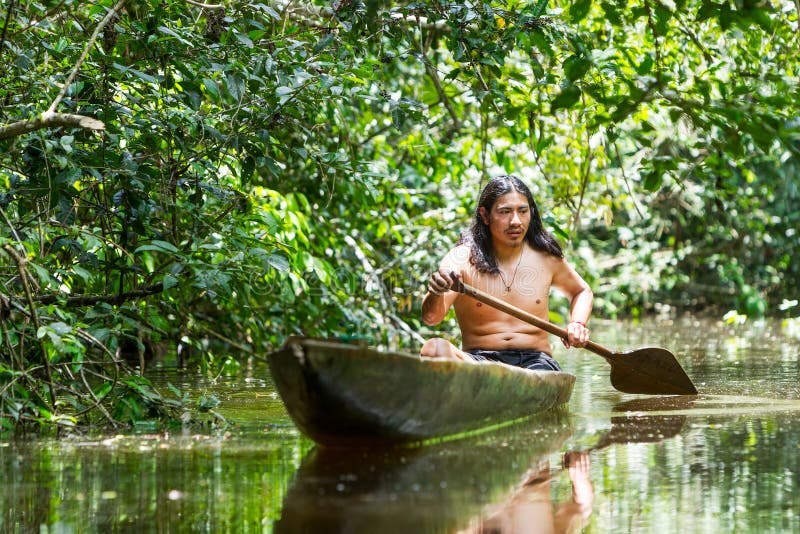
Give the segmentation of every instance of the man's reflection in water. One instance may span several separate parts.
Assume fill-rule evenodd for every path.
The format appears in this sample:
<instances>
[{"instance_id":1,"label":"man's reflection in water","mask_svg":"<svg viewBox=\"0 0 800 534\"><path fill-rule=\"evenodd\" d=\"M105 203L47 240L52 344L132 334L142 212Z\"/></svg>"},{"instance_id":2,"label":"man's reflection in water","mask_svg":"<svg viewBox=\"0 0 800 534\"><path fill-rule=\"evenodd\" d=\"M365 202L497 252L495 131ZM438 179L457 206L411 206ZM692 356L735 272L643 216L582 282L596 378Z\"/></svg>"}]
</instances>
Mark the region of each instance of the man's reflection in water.
<instances>
[{"instance_id":1,"label":"man's reflection in water","mask_svg":"<svg viewBox=\"0 0 800 534\"><path fill-rule=\"evenodd\" d=\"M591 514L594 497L594 489L589 476L590 459L588 451L565 452L563 463L572 484L572 500L560 504L554 509L551 499L551 479L549 463L546 459L536 467L528 478L522 483L508 503L488 516L481 517L461 533L466 534L559 533L576 532L585 526Z\"/></svg>"}]
</instances>

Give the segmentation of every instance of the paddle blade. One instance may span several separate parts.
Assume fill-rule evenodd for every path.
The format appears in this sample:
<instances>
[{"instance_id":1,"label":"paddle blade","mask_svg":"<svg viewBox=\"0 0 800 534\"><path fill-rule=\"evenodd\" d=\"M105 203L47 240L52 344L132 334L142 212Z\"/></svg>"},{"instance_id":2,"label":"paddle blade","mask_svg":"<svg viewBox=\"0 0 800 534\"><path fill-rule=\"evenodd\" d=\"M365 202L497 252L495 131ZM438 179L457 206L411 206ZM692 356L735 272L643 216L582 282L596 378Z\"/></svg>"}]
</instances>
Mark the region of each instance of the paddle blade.
<instances>
[{"instance_id":1,"label":"paddle blade","mask_svg":"<svg viewBox=\"0 0 800 534\"><path fill-rule=\"evenodd\" d=\"M693 395L698 393L695 386L672 353L665 349L654 347L648 347L625 352L616 352L608 356L604 356L611 365L610 381L617 390L627 393L669 395Z\"/></svg>"}]
</instances>

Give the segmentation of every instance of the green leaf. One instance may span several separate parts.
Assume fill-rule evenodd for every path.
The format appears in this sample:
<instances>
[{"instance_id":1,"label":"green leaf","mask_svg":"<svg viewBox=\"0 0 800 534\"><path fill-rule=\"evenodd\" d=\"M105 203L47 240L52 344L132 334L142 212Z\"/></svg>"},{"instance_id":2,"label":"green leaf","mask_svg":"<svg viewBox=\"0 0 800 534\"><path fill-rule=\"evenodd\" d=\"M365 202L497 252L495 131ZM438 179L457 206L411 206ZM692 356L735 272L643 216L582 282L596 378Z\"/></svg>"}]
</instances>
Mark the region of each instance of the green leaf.
<instances>
[{"instance_id":1,"label":"green leaf","mask_svg":"<svg viewBox=\"0 0 800 534\"><path fill-rule=\"evenodd\" d=\"M637 67L637 73L641 75L645 75L650 73L654 64L654 60L652 54L646 54L644 58L641 63Z\"/></svg>"},{"instance_id":2,"label":"green leaf","mask_svg":"<svg viewBox=\"0 0 800 534\"><path fill-rule=\"evenodd\" d=\"M571 22L575 23L579 22L585 18L588 14L591 8L592 3L591 0L576 0L572 5L569 11Z\"/></svg>"},{"instance_id":3,"label":"green leaf","mask_svg":"<svg viewBox=\"0 0 800 534\"><path fill-rule=\"evenodd\" d=\"M182 399L184 396L178 388L170 382L167 382L167 387L174 396L179 399Z\"/></svg>"},{"instance_id":4,"label":"green leaf","mask_svg":"<svg viewBox=\"0 0 800 534\"><path fill-rule=\"evenodd\" d=\"M49 271L39 265L34 263L28 264L33 268L36 273L38 278L41 285L45 287L50 287L52 278Z\"/></svg>"},{"instance_id":5,"label":"green leaf","mask_svg":"<svg viewBox=\"0 0 800 534\"><path fill-rule=\"evenodd\" d=\"M551 111L555 111L558 109L563 109L572 107L580 99L581 91L579 87L571 84L564 88L551 102Z\"/></svg>"},{"instance_id":6,"label":"green leaf","mask_svg":"<svg viewBox=\"0 0 800 534\"><path fill-rule=\"evenodd\" d=\"M154 251L165 252L178 253L179 251L175 246L168 242L159 240L153 240L149 244L143 245L135 249L135 253L146 251Z\"/></svg>"},{"instance_id":7,"label":"green leaf","mask_svg":"<svg viewBox=\"0 0 800 534\"><path fill-rule=\"evenodd\" d=\"M773 32L775 28L775 24L773 20L770 16L769 11L761 8L755 8L750 11L749 15L752 20L766 32Z\"/></svg>"},{"instance_id":8,"label":"green leaf","mask_svg":"<svg viewBox=\"0 0 800 534\"><path fill-rule=\"evenodd\" d=\"M137 77L142 80L149 83L154 84L158 84L158 79L155 77L133 68L124 66L117 63L113 63L114 68L123 73L131 72Z\"/></svg>"},{"instance_id":9,"label":"green leaf","mask_svg":"<svg viewBox=\"0 0 800 534\"><path fill-rule=\"evenodd\" d=\"M324 35L322 39L321 39L314 45L313 50L313 54L318 54L327 48L334 40L335 34L331 32Z\"/></svg>"},{"instance_id":10,"label":"green leaf","mask_svg":"<svg viewBox=\"0 0 800 534\"><path fill-rule=\"evenodd\" d=\"M314 257L313 260L313 270L316 275L322 282L322 283L327 285L330 284L333 272L329 264L320 258Z\"/></svg>"},{"instance_id":11,"label":"green leaf","mask_svg":"<svg viewBox=\"0 0 800 534\"><path fill-rule=\"evenodd\" d=\"M551 58L555 57L555 50L553 49L553 45L548 36L540 30L538 31L533 31L530 35L531 42L536 48L540 52ZM531 59L538 62L538 58L533 58Z\"/></svg>"},{"instance_id":12,"label":"green leaf","mask_svg":"<svg viewBox=\"0 0 800 534\"><path fill-rule=\"evenodd\" d=\"M592 65L591 61L585 56L581 55L572 55L564 61L563 66L567 79L573 82L578 80L584 77L591 67Z\"/></svg>"},{"instance_id":13,"label":"green leaf","mask_svg":"<svg viewBox=\"0 0 800 534\"><path fill-rule=\"evenodd\" d=\"M394 106L391 111L392 122L394 127L398 129L402 128L402 127L405 122L407 114L405 112L400 106Z\"/></svg>"},{"instance_id":14,"label":"green leaf","mask_svg":"<svg viewBox=\"0 0 800 534\"><path fill-rule=\"evenodd\" d=\"M660 4L656 4L655 13L656 17L656 23L655 28L658 35L666 35L668 31L670 19L672 18L673 14L671 10L665 8L663 4L659 3Z\"/></svg>"},{"instance_id":15,"label":"green leaf","mask_svg":"<svg viewBox=\"0 0 800 534\"><path fill-rule=\"evenodd\" d=\"M84 283L88 283L91 279L93 275L90 271L78 265L73 265L72 270Z\"/></svg>"},{"instance_id":16,"label":"green leaf","mask_svg":"<svg viewBox=\"0 0 800 534\"><path fill-rule=\"evenodd\" d=\"M170 274L166 274L163 278L162 281L163 289L166 290L177 285L178 283L178 279Z\"/></svg>"},{"instance_id":17,"label":"green leaf","mask_svg":"<svg viewBox=\"0 0 800 534\"><path fill-rule=\"evenodd\" d=\"M695 20L697 22L701 22L707 20L711 18L719 13L719 5L710 0L703 0L700 8L697 13Z\"/></svg>"},{"instance_id":18,"label":"green leaf","mask_svg":"<svg viewBox=\"0 0 800 534\"><path fill-rule=\"evenodd\" d=\"M549 0L538 0L531 13L534 17L538 17L546 11Z\"/></svg>"},{"instance_id":19,"label":"green leaf","mask_svg":"<svg viewBox=\"0 0 800 534\"><path fill-rule=\"evenodd\" d=\"M102 382L94 391L94 393L97 398L103 398L111 391L112 387L112 382Z\"/></svg>"},{"instance_id":20,"label":"green leaf","mask_svg":"<svg viewBox=\"0 0 800 534\"><path fill-rule=\"evenodd\" d=\"M270 16L277 21L283 20L281 16L275 9L270 6L266 4L261 4L263 10Z\"/></svg>"},{"instance_id":21,"label":"green leaf","mask_svg":"<svg viewBox=\"0 0 800 534\"><path fill-rule=\"evenodd\" d=\"M43 325L38 328L36 335L38 340L43 338L50 333L50 331L47 325Z\"/></svg>"},{"instance_id":22,"label":"green leaf","mask_svg":"<svg viewBox=\"0 0 800 534\"><path fill-rule=\"evenodd\" d=\"M204 77L203 81L203 85L208 93L215 99L213 100L219 100L220 96L219 89L216 82L210 79Z\"/></svg>"},{"instance_id":23,"label":"green leaf","mask_svg":"<svg viewBox=\"0 0 800 534\"><path fill-rule=\"evenodd\" d=\"M49 327L61 336L72 333L72 327L63 322L58 321L56 322L50 323Z\"/></svg>"},{"instance_id":24,"label":"green leaf","mask_svg":"<svg viewBox=\"0 0 800 534\"><path fill-rule=\"evenodd\" d=\"M226 87L229 93L234 99L238 101L242 99L245 93L246 89L243 79L238 75L234 73L230 72L226 74Z\"/></svg>"},{"instance_id":25,"label":"green leaf","mask_svg":"<svg viewBox=\"0 0 800 534\"><path fill-rule=\"evenodd\" d=\"M290 265L287 259L281 255L275 254L271 254L265 257L266 261L269 265L277 270L284 272L288 272L290 269Z\"/></svg>"},{"instance_id":26,"label":"green leaf","mask_svg":"<svg viewBox=\"0 0 800 534\"><path fill-rule=\"evenodd\" d=\"M94 329L90 332L95 338L101 342L105 342L109 338L111 334L111 330L107 328L97 328L99 329ZM97 314L101 316L106 314Z\"/></svg>"},{"instance_id":27,"label":"green leaf","mask_svg":"<svg viewBox=\"0 0 800 534\"><path fill-rule=\"evenodd\" d=\"M193 43L185 39L175 32L169 28L165 26L159 26L158 30L166 35L174 38L186 46L190 48L194 47Z\"/></svg>"},{"instance_id":28,"label":"green leaf","mask_svg":"<svg viewBox=\"0 0 800 534\"><path fill-rule=\"evenodd\" d=\"M623 23L621 16L621 11L617 7L617 6L609 2L603 1L601 4L603 10L605 14L605 18L610 22L615 25L622 25Z\"/></svg>"},{"instance_id":29,"label":"green leaf","mask_svg":"<svg viewBox=\"0 0 800 534\"><path fill-rule=\"evenodd\" d=\"M71 186L81 178L82 174L81 169L74 168L66 170L58 174L55 178L55 183ZM71 151L71 146L70 146L74 139L72 136L65 136L60 139L60 144L65 148L69 147L69 151ZM65 137L70 138L65 141Z\"/></svg>"},{"instance_id":30,"label":"green leaf","mask_svg":"<svg viewBox=\"0 0 800 534\"><path fill-rule=\"evenodd\" d=\"M656 170L653 170L646 175L643 185L647 191L654 192L658 190L661 186L663 179L662 174Z\"/></svg>"},{"instance_id":31,"label":"green leaf","mask_svg":"<svg viewBox=\"0 0 800 534\"><path fill-rule=\"evenodd\" d=\"M241 44L248 48L253 48L254 44L249 35L239 32L235 32L234 35L235 39Z\"/></svg>"},{"instance_id":32,"label":"green leaf","mask_svg":"<svg viewBox=\"0 0 800 534\"><path fill-rule=\"evenodd\" d=\"M77 97L83 90L85 86L85 82L75 82L71 84L68 88L66 95L70 97Z\"/></svg>"}]
</instances>

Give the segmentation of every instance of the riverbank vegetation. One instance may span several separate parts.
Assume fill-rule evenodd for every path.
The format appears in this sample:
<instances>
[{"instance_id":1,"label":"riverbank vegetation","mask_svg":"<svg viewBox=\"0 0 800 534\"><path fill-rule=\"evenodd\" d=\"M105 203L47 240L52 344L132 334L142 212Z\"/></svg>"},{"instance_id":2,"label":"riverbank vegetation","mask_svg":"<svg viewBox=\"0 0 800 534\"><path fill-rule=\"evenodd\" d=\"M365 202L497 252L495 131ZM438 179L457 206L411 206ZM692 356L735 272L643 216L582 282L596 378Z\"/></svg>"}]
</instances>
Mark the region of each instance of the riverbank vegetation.
<instances>
[{"instance_id":1,"label":"riverbank vegetation","mask_svg":"<svg viewBox=\"0 0 800 534\"><path fill-rule=\"evenodd\" d=\"M413 349L427 333L417 316L427 275L468 222L482 181L497 173L515 173L531 184L547 223L596 291L596 315L611 317L682 311L793 316L800 269L790 256L797 247L800 146L798 8L793 2L677 0L474 3L388 3L376 1L203 3L192 0L6 1L0 9L0 374L0 421L5 429L29 423L123 425L185 409L179 392L156 391L139 372L156 358L232 373L249 357L259 358L290 334L369 338L373 343Z\"/></svg>"}]
</instances>

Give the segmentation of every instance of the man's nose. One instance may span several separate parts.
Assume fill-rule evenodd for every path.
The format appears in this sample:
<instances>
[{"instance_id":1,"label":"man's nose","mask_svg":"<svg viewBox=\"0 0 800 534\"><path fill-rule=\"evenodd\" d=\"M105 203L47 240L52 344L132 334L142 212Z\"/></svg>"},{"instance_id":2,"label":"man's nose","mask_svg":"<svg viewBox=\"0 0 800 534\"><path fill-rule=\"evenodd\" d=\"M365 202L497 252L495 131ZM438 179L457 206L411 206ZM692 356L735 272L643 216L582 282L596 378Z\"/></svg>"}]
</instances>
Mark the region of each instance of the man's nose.
<instances>
[{"instance_id":1,"label":"man's nose","mask_svg":"<svg viewBox=\"0 0 800 534\"><path fill-rule=\"evenodd\" d=\"M511 224L521 224L521 219L518 212L513 212L512 217Z\"/></svg>"}]
</instances>

